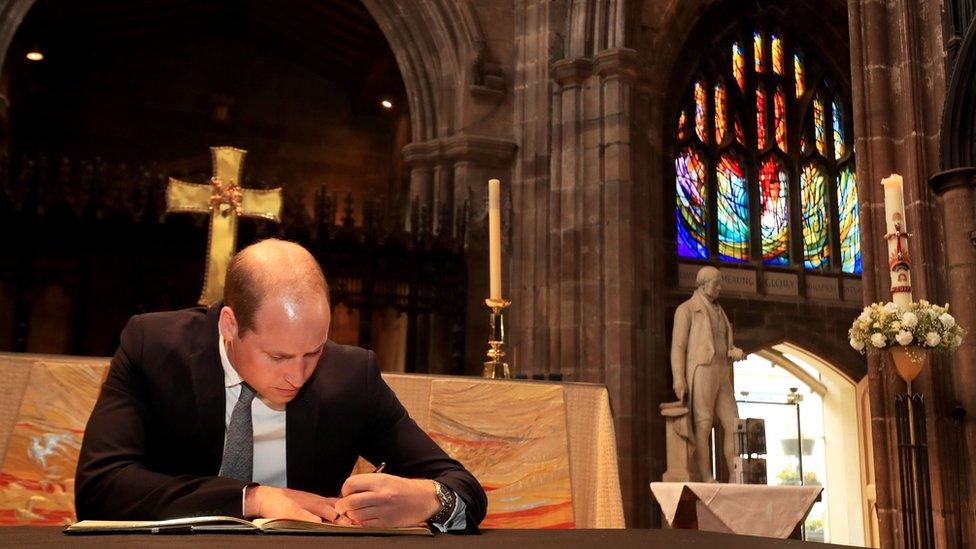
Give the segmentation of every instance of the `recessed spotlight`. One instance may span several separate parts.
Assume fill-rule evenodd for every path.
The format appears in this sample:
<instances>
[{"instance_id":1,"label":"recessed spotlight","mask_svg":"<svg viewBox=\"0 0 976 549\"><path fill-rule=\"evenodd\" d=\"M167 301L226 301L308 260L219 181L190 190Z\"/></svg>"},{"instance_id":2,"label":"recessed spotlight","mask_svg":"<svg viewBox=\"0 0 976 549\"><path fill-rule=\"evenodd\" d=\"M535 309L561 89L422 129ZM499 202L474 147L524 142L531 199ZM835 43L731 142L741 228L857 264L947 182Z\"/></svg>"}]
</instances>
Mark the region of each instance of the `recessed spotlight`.
<instances>
[{"instance_id":1,"label":"recessed spotlight","mask_svg":"<svg viewBox=\"0 0 976 549\"><path fill-rule=\"evenodd\" d=\"M33 50L26 53L26 58L31 61L41 61L44 59L44 55L41 51Z\"/></svg>"},{"instance_id":2,"label":"recessed spotlight","mask_svg":"<svg viewBox=\"0 0 976 549\"><path fill-rule=\"evenodd\" d=\"M385 99L380 102L381 107L387 110L391 110L393 107L393 102L387 99Z\"/></svg>"}]
</instances>

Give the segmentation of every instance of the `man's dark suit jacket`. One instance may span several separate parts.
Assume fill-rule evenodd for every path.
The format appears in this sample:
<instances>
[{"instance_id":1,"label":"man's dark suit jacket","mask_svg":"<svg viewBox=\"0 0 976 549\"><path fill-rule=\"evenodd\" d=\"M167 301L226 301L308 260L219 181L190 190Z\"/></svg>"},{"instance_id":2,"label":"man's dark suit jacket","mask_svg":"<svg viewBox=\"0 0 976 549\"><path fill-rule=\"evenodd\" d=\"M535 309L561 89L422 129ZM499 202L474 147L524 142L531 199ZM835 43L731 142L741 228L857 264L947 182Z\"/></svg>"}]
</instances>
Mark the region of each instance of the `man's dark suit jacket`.
<instances>
[{"instance_id":1,"label":"man's dark suit jacket","mask_svg":"<svg viewBox=\"0 0 976 549\"><path fill-rule=\"evenodd\" d=\"M152 520L186 516L217 515L242 516L242 481L216 476L221 465L225 428L225 384L218 348L218 319L221 303L211 307L134 316L128 323L85 431L76 477L76 513L80 519ZM468 529L474 531L486 514L487 500L481 485L461 464L447 456L413 421L381 376L373 352L329 341L313 375L286 408L287 487L327 496L337 496L359 455L375 464L387 462L386 473L407 477L436 479L455 492L466 503Z\"/></svg>"}]
</instances>

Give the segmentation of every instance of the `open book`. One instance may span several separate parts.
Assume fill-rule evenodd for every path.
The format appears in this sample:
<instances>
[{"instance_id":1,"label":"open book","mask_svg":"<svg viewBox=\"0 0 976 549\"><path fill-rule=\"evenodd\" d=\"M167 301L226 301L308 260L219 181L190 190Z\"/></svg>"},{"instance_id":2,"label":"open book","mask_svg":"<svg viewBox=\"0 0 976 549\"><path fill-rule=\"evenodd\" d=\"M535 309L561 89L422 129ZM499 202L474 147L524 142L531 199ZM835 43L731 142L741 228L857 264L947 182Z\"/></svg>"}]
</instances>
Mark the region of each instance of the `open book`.
<instances>
[{"instance_id":1,"label":"open book","mask_svg":"<svg viewBox=\"0 0 976 549\"><path fill-rule=\"evenodd\" d=\"M433 536L426 527L379 528L349 525L339 525L326 522L320 523L296 520L263 518L250 521L238 518L223 516L206 516L155 521L118 521L84 520L70 526L63 531L67 534L105 534L120 533L179 534L204 533L252 533L318 535L420 535Z\"/></svg>"}]
</instances>

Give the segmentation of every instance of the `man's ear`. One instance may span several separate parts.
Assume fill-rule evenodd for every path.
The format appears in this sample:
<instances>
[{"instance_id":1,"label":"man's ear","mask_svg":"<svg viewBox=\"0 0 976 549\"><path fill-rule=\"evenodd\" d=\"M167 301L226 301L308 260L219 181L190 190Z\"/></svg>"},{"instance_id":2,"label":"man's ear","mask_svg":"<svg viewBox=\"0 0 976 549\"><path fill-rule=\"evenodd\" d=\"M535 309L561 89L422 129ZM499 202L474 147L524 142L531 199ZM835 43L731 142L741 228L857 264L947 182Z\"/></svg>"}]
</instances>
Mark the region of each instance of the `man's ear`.
<instances>
[{"instance_id":1,"label":"man's ear","mask_svg":"<svg viewBox=\"0 0 976 549\"><path fill-rule=\"evenodd\" d=\"M239 326L234 313L231 307L223 306L220 312L219 319L219 325L220 331L223 337L229 339L239 339Z\"/></svg>"}]
</instances>

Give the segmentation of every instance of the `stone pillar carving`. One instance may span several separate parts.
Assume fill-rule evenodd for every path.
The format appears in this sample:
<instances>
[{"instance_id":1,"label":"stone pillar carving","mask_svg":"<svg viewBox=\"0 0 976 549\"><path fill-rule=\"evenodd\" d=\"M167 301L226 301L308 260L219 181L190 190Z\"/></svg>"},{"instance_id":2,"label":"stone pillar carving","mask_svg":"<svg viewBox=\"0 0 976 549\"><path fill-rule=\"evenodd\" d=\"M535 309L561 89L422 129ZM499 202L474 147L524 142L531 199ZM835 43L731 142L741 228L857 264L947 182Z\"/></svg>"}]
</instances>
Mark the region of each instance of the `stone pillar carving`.
<instances>
[{"instance_id":1,"label":"stone pillar carving","mask_svg":"<svg viewBox=\"0 0 976 549\"><path fill-rule=\"evenodd\" d=\"M939 196L945 230L943 234L948 295L952 313L960 324L971 332L951 358L951 367L945 371L951 380L953 403L957 404L966 414L960 420L963 441L958 441L956 432L951 433L947 445L951 448L954 443L961 442L961 457L953 466L959 468L963 482L954 487L956 494L949 494L950 499L955 501L959 514L949 518L953 528L963 527L963 539L976 539L976 509L971 498L976 492L976 469L970 457L976 454L976 387L976 292L973 285L976 275L976 168L968 167L943 171L933 176L929 184Z\"/></svg>"},{"instance_id":2,"label":"stone pillar carving","mask_svg":"<svg viewBox=\"0 0 976 549\"><path fill-rule=\"evenodd\" d=\"M637 298L652 283L648 273L636 270L637 263L650 254L650 234L636 234L633 225L648 215L649 204L641 201L634 174L635 96L641 75L636 51L609 47L589 57L558 60L549 67L553 82L549 200L547 206L549 221L546 270L549 282L546 291L548 346L547 363L567 380L606 383L614 409L625 507L630 523L644 524L641 514L649 472L644 453L647 436L647 405L635 353L648 337L648 324L640 322L642 301Z\"/></svg>"},{"instance_id":3,"label":"stone pillar carving","mask_svg":"<svg viewBox=\"0 0 976 549\"><path fill-rule=\"evenodd\" d=\"M926 182L939 166L938 142L941 105L945 90L940 32L931 22L940 20L939 6L923 0L897 0L882 3L871 0L855 0L849 4L852 82L862 245L864 302L890 300L883 200L880 180L893 172L904 175L907 224L916 235L910 243L915 297L942 303L946 295L943 270L942 219ZM903 505L899 491L898 451L894 404L895 394L905 392L905 386L890 367L882 369L881 359L873 356L868 363L872 433L877 487L877 507L882 547L900 547ZM946 519L952 514L951 495L955 475L947 414L951 403L951 381L943 364L932 364L912 386L926 396L929 460L932 477L933 520L938 547L945 547L950 529Z\"/></svg>"}]
</instances>

